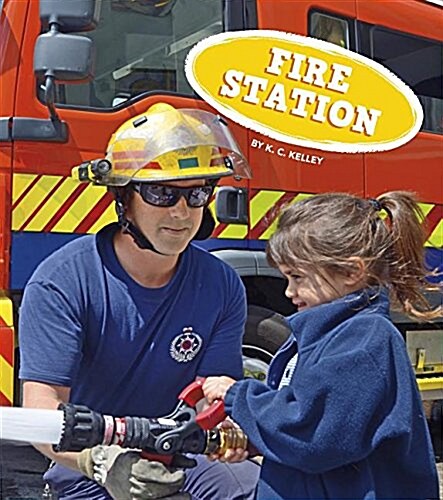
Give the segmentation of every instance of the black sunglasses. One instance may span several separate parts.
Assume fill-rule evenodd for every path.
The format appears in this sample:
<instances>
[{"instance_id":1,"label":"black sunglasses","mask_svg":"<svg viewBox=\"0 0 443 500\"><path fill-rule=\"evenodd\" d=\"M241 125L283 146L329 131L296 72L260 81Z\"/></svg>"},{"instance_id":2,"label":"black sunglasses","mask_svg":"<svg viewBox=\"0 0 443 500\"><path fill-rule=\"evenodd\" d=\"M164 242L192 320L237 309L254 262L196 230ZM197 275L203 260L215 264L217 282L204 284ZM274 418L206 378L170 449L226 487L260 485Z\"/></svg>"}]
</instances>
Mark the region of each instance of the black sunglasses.
<instances>
[{"instance_id":1,"label":"black sunglasses","mask_svg":"<svg viewBox=\"0 0 443 500\"><path fill-rule=\"evenodd\" d=\"M159 184L143 183L132 183L132 188L141 195L142 199L148 204L161 207L171 207L178 203L182 196L186 199L188 207L195 208L205 207L209 202L215 188L215 183L201 186L186 187L178 187Z\"/></svg>"}]
</instances>

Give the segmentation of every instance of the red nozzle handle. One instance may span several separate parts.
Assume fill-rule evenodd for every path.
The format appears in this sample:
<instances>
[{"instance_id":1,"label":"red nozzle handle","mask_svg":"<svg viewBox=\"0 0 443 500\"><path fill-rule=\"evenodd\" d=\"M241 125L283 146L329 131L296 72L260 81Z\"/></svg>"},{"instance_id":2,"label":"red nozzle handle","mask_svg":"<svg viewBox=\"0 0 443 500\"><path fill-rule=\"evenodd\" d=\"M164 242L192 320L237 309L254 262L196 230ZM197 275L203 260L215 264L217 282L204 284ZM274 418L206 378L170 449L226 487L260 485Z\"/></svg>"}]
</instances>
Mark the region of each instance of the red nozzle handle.
<instances>
[{"instance_id":1,"label":"red nozzle handle","mask_svg":"<svg viewBox=\"0 0 443 500\"><path fill-rule=\"evenodd\" d=\"M223 400L219 400L214 402L207 408L202 412L197 415L195 420L199 427L205 430L209 430L214 428L220 423L226 419L226 415Z\"/></svg>"},{"instance_id":2,"label":"red nozzle handle","mask_svg":"<svg viewBox=\"0 0 443 500\"><path fill-rule=\"evenodd\" d=\"M178 399L184 402L192 408L195 408L197 402L204 398L204 394L203 391L202 386L205 380L204 378L200 378L190 384L180 392Z\"/></svg>"},{"instance_id":3,"label":"red nozzle handle","mask_svg":"<svg viewBox=\"0 0 443 500\"><path fill-rule=\"evenodd\" d=\"M212 404L202 412L197 415L195 420L198 426L204 430L209 430L215 427L226 418L223 401L219 400ZM202 386L206 378L199 378L184 389L177 398L181 400L194 409L197 403L197 402L204 398Z\"/></svg>"}]
</instances>

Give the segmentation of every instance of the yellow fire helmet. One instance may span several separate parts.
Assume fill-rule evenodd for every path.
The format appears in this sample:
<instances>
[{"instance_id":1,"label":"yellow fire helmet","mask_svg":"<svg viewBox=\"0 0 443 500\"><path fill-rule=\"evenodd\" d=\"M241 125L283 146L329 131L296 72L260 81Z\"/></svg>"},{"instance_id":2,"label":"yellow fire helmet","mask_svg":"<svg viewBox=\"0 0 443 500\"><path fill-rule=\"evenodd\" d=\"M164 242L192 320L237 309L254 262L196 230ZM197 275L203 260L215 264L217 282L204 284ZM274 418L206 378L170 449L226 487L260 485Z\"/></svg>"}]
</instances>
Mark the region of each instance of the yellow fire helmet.
<instances>
[{"instance_id":1,"label":"yellow fire helmet","mask_svg":"<svg viewBox=\"0 0 443 500\"><path fill-rule=\"evenodd\" d=\"M145 112L127 121L118 128L109 141L105 160L98 160L88 163L87 172L79 166L77 177L81 180L90 180L98 184L113 186L124 186L131 182L158 182L206 178L217 178L230 175L250 178L250 168L226 123L222 118L209 112L197 109L177 109L168 104L159 103L153 105Z\"/></svg>"}]
</instances>

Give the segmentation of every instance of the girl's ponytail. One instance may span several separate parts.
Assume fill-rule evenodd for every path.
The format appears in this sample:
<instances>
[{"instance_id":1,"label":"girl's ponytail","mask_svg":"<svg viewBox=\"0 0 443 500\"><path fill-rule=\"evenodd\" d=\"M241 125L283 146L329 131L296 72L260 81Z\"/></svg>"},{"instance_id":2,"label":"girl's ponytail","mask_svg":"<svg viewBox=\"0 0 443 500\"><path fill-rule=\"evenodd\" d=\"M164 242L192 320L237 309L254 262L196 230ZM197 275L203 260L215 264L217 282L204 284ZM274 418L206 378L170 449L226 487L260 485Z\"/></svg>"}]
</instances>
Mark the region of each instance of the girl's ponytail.
<instances>
[{"instance_id":1,"label":"girl's ponytail","mask_svg":"<svg viewBox=\"0 0 443 500\"><path fill-rule=\"evenodd\" d=\"M391 244L386 254L386 258L388 262L388 280L391 285L391 296L406 313L419 319L434 319L440 316L443 312L441 307L432 308L423 294L424 290L435 290L439 288L432 285L425 279L431 273L425 268L424 251L424 246L426 239L426 233L423 225L425 217L413 194L409 192L399 191L391 191L380 196L376 199L386 214L385 222L390 234Z\"/></svg>"}]
</instances>

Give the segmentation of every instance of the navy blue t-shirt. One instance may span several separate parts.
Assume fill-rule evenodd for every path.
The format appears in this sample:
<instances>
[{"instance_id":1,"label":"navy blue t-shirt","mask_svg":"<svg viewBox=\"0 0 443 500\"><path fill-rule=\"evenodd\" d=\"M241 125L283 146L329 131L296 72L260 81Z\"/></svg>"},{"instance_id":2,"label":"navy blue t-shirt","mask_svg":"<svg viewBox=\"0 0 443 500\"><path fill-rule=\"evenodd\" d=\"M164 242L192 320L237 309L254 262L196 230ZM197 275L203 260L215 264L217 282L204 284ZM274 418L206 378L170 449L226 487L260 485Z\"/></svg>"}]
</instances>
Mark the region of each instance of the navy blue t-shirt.
<instances>
[{"instance_id":1,"label":"navy blue t-shirt","mask_svg":"<svg viewBox=\"0 0 443 500\"><path fill-rule=\"evenodd\" d=\"M140 286L124 271L114 252L113 239L117 227L111 224L95 235L82 237L59 249L38 267L25 289L20 315L21 379L71 387L71 402L85 405L104 414L154 417L167 414L175 408L179 392L198 376L226 374L238 379L242 377L241 345L246 313L246 302L243 284L234 270L213 255L191 244L181 256L176 273L166 286L154 289Z\"/></svg>"}]
</instances>

